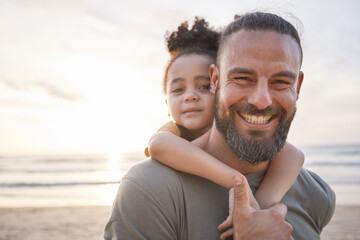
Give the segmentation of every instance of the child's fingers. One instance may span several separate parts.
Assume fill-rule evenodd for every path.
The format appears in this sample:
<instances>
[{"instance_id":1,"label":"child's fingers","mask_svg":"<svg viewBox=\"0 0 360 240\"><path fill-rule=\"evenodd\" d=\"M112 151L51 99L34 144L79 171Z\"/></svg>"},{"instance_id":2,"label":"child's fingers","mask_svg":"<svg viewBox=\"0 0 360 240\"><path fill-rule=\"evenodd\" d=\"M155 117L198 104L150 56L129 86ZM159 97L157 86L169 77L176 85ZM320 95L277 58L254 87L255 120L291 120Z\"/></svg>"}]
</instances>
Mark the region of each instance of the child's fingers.
<instances>
[{"instance_id":1,"label":"child's fingers","mask_svg":"<svg viewBox=\"0 0 360 240\"><path fill-rule=\"evenodd\" d=\"M228 216L226 220L221 223L218 227L218 230L222 230L226 229L230 227L232 227L232 217L230 216Z\"/></svg>"},{"instance_id":2,"label":"child's fingers","mask_svg":"<svg viewBox=\"0 0 360 240\"><path fill-rule=\"evenodd\" d=\"M234 187L231 187L229 190L229 215L231 215L233 210L234 204Z\"/></svg>"},{"instance_id":3,"label":"child's fingers","mask_svg":"<svg viewBox=\"0 0 360 240\"><path fill-rule=\"evenodd\" d=\"M223 240L227 239L228 238L233 235L233 228L231 228L227 230L220 235L220 239Z\"/></svg>"},{"instance_id":4,"label":"child's fingers","mask_svg":"<svg viewBox=\"0 0 360 240\"><path fill-rule=\"evenodd\" d=\"M257 210L260 210L260 208L259 204L253 195L250 189L249 190L249 196L250 206Z\"/></svg>"}]
</instances>

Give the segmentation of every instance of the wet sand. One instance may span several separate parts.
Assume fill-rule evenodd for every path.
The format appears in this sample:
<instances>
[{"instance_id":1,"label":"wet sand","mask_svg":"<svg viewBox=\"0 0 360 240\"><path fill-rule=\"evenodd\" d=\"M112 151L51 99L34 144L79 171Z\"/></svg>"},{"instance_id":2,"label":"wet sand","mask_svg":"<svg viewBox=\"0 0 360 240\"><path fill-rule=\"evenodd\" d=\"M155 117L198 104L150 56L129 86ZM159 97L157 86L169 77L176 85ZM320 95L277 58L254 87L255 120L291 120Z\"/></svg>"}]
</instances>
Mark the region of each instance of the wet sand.
<instances>
[{"instance_id":1,"label":"wet sand","mask_svg":"<svg viewBox=\"0 0 360 240\"><path fill-rule=\"evenodd\" d=\"M42 240L48 239L65 240L71 239L82 240L96 240L103 239L103 230L110 213L111 207L107 206L97 207L90 206L88 207L65 207L43 208L0 208L0 239L6 240L13 239ZM344 205L340 205L336 207L334 217L326 227L321 235L321 239L326 240L337 240L360 239L360 206Z\"/></svg>"}]
</instances>

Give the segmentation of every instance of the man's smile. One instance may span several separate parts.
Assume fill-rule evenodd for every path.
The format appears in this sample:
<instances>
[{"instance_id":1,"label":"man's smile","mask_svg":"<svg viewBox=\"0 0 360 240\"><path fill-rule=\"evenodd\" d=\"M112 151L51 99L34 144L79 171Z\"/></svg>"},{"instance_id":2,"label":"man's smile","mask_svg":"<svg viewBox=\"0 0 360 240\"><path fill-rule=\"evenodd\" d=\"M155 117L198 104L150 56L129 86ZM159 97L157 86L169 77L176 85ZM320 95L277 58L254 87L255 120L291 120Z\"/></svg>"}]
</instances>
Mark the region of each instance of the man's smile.
<instances>
[{"instance_id":1,"label":"man's smile","mask_svg":"<svg viewBox=\"0 0 360 240\"><path fill-rule=\"evenodd\" d=\"M239 113L242 119L246 122L252 124L267 124L273 117L273 115L254 115L242 113Z\"/></svg>"}]
</instances>

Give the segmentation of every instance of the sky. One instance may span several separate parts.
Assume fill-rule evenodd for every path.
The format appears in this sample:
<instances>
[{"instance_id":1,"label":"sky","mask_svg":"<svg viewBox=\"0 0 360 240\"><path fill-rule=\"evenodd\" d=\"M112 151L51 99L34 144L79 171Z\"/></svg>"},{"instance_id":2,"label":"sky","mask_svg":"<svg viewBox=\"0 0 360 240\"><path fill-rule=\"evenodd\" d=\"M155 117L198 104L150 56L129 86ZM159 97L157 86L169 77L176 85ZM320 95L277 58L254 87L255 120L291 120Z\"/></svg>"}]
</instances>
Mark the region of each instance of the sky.
<instances>
[{"instance_id":1,"label":"sky","mask_svg":"<svg viewBox=\"0 0 360 240\"><path fill-rule=\"evenodd\" d=\"M360 51L360 2L355 0L340 1L331 0L323 1L299 0L255 1L251 0L201 1L126 0L0 0L0 156L17 156L69 154L116 153L142 150L155 130L169 119L164 97L161 90L161 82L166 64L169 59L164 40L165 32L174 30L184 20L192 21L195 15L203 17L215 28L220 28L232 21L234 15L256 10L268 11L280 15L294 24L300 32L304 55L302 70L305 76L297 106L298 110L287 140L298 146L360 143L360 76L358 72Z\"/></svg>"}]
</instances>

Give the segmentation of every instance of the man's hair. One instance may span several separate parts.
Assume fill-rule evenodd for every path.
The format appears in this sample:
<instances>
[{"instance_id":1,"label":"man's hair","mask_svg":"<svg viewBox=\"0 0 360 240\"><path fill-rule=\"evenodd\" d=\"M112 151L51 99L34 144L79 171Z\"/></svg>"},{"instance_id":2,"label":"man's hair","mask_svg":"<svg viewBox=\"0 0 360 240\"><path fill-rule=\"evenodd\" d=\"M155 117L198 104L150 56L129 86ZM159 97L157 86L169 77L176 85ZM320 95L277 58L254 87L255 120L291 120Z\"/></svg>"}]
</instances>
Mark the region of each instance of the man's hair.
<instances>
[{"instance_id":1,"label":"man's hair","mask_svg":"<svg viewBox=\"0 0 360 240\"><path fill-rule=\"evenodd\" d=\"M281 17L274 14L263 12L254 12L241 15L235 15L235 20L228 25L223 31L220 38L219 44L219 48L217 58L217 64L219 67L220 60L224 50L226 43L227 38L232 34L241 30L252 31L262 30L265 31L273 31L277 32L281 34L286 34L291 36L298 44L300 52L300 67L302 63L303 55L300 39L298 32L294 26L290 23Z\"/></svg>"},{"instance_id":2,"label":"man's hair","mask_svg":"<svg viewBox=\"0 0 360 240\"><path fill-rule=\"evenodd\" d=\"M194 53L203 55L208 56L216 60L220 35L219 31L214 30L203 18L195 17L194 22L190 29L187 21L183 22L178 26L177 30L171 33L167 31L166 34L166 41L169 54L170 52L171 59L167 64L163 81L163 90L165 95L166 92L167 75L170 67L175 60L181 56Z\"/></svg>"}]
</instances>

